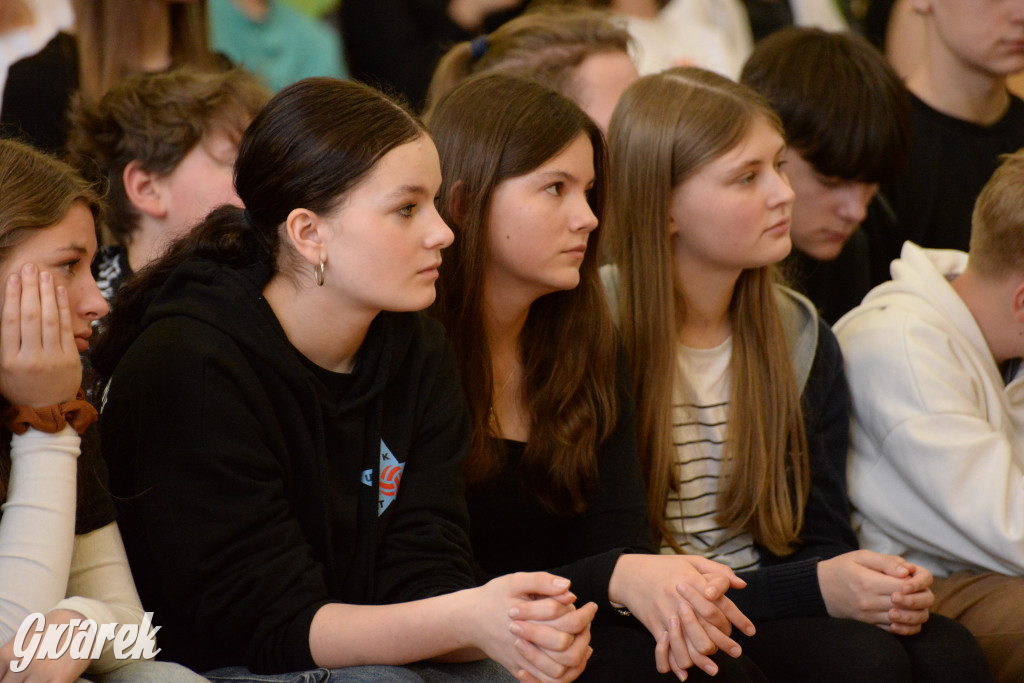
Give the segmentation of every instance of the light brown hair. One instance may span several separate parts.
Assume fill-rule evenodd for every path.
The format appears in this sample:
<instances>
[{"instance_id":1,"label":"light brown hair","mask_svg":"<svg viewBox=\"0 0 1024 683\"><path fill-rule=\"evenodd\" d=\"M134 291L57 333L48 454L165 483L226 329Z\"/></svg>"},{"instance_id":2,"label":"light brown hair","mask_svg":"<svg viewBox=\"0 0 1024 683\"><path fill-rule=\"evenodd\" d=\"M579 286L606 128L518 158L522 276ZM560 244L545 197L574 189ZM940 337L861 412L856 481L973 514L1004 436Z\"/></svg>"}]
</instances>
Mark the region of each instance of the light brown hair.
<instances>
[{"instance_id":1,"label":"light brown hair","mask_svg":"<svg viewBox=\"0 0 1024 683\"><path fill-rule=\"evenodd\" d=\"M79 85L82 95L90 102L98 100L113 84L127 76L140 71L139 63L148 34L141 8L143 3L136 0L72 0L75 15L79 62ZM218 61L209 48L207 24L207 0L198 0L194 2L167 2L170 36L171 63L176 66L189 65L202 70L217 69Z\"/></svg>"},{"instance_id":2,"label":"light brown hair","mask_svg":"<svg viewBox=\"0 0 1024 683\"><path fill-rule=\"evenodd\" d=\"M68 145L68 159L85 177L106 184L106 227L114 243L127 245L138 226L139 214L126 195L123 177L125 166L137 160L146 171L162 175L170 174L190 151L212 132L221 132L237 144L249 123L269 100L270 94L252 75L240 69L204 74L187 68L163 73L135 75L113 86L98 102L91 104L83 97L76 97L71 116L72 127Z\"/></svg>"},{"instance_id":3,"label":"light brown hair","mask_svg":"<svg viewBox=\"0 0 1024 683\"><path fill-rule=\"evenodd\" d=\"M573 72L588 56L609 52L628 52L631 39L626 30L612 22L607 13L589 9L558 7L543 7L520 16L504 24L487 36L456 44L442 58L435 70L427 95L427 114L440 98L462 80L473 74L499 70L515 73L533 79L571 98L574 92Z\"/></svg>"},{"instance_id":4,"label":"light brown hair","mask_svg":"<svg viewBox=\"0 0 1024 683\"><path fill-rule=\"evenodd\" d=\"M614 114L609 133L611 180L608 224L611 258L619 270L619 328L631 362L637 411L639 451L649 494L649 513L654 531L679 550L663 521L668 490L676 489L671 413L673 384L682 381L676 359L679 332L688 312L677 283L669 233L669 214L673 191L706 164L737 147L757 120L766 120L781 133L781 124L765 100L748 88L703 69L686 67L643 78L626 90ZM772 267L744 270L736 285L730 311L733 336L728 439L724 447L724 459L730 463L728 483L718 493L718 522L726 528L748 531L757 542L779 556L790 553L798 539L809 487L808 454L799 394L783 326L776 303Z\"/></svg>"},{"instance_id":5,"label":"light brown hair","mask_svg":"<svg viewBox=\"0 0 1024 683\"><path fill-rule=\"evenodd\" d=\"M972 217L972 227L969 248L970 268L982 276L1001 277L1017 273L1024 274L1024 148L1014 153L1001 156L1002 162L982 189L976 201Z\"/></svg>"},{"instance_id":6,"label":"light brown hair","mask_svg":"<svg viewBox=\"0 0 1024 683\"><path fill-rule=\"evenodd\" d=\"M33 232L53 226L61 221L76 203L84 204L96 220L100 215L100 201L92 187L76 174L70 166L26 144L11 140L0 140L0 262L6 260L14 249ZM0 500L5 499L10 470L10 430L0 426ZM10 404L5 397L0 396L0 414L5 414Z\"/></svg>"},{"instance_id":7,"label":"light brown hair","mask_svg":"<svg viewBox=\"0 0 1024 683\"><path fill-rule=\"evenodd\" d=\"M561 152L582 134L590 140L594 151L595 182L589 201L594 214L601 219L606 181L604 142L599 129L576 104L554 91L528 79L500 73L478 75L460 84L438 103L429 124L441 159L443 181L439 194L439 212L457 236L446 256L432 313L443 322L456 350L473 426L472 444L465 467L469 486L481 482L502 466L504 449L492 436L489 422L494 381L483 319L483 290L487 261L487 222L492 194L502 181L527 174ZM523 394L529 415L530 431L520 472L524 486L546 509L567 516L583 512L597 477L596 450L615 427L617 411L615 334L598 275L598 230L590 234L577 288L546 294L532 303L519 340L519 359L523 368Z\"/></svg>"}]
</instances>

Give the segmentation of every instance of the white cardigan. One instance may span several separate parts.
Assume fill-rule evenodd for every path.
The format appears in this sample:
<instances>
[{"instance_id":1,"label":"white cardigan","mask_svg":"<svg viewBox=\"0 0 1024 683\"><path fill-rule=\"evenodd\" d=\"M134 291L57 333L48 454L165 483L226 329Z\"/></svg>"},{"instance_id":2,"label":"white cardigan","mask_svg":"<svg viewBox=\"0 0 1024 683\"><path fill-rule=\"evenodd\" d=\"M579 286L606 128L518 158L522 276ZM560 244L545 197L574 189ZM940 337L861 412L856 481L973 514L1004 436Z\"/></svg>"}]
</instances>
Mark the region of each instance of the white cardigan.
<instances>
[{"instance_id":1,"label":"white cardigan","mask_svg":"<svg viewBox=\"0 0 1024 683\"><path fill-rule=\"evenodd\" d=\"M7 496L0 519L0 644L10 641L28 614L63 609L76 611L98 623L141 624L144 613L133 581L118 528L114 522L87 534L75 536L77 462L81 438L70 426L55 435L29 429L25 434L12 436L11 469ZM100 657L90 664L89 671L100 673L115 669L129 662L114 659L112 642L108 641Z\"/></svg>"},{"instance_id":2,"label":"white cardigan","mask_svg":"<svg viewBox=\"0 0 1024 683\"><path fill-rule=\"evenodd\" d=\"M960 569L980 568L1010 575L1024 575L1024 380L1019 372L1007 386L971 313L948 282L966 266L967 255L958 251L925 250L906 242L900 258L892 263L893 281L874 288L861 305L838 321L835 330L843 351L854 407L851 456L849 462L849 490L861 543L871 550L902 555L942 577Z\"/></svg>"}]
</instances>

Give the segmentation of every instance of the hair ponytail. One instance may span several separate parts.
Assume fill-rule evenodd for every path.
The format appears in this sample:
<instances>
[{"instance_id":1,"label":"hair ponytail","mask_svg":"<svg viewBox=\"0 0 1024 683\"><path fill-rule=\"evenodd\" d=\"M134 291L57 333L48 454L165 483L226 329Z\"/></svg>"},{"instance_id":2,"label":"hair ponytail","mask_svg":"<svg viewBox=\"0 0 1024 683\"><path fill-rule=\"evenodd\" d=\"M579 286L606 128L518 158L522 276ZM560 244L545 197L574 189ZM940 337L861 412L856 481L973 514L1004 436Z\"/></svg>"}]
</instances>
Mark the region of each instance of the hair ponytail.
<instances>
[{"instance_id":1,"label":"hair ponytail","mask_svg":"<svg viewBox=\"0 0 1024 683\"><path fill-rule=\"evenodd\" d=\"M456 44L440 61L428 90L425 118L430 119L430 113L444 95L451 91L455 85L471 75L485 72L504 71L527 77L568 96L572 92L574 71L586 58L594 54L613 52L628 53L631 39L627 30L612 21L608 13L591 9L549 6L533 10L504 24L491 33L473 41Z\"/></svg>"},{"instance_id":2,"label":"hair ponytail","mask_svg":"<svg viewBox=\"0 0 1024 683\"><path fill-rule=\"evenodd\" d=\"M455 45L443 56L435 69L427 91L425 120L429 120L429 115L434 106L443 96L449 92L460 82L472 74L473 52L471 41L465 41Z\"/></svg>"},{"instance_id":3,"label":"hair ponytail","mask_svg":"<svg viewBox=\"0 0 1024 683\"><path fill-rule=\"evenodd\" d=\"M239 268L267 262L280 272L285 259L294 257L281 240L282 226L293 209L300 207L324 216L333 212L346 193L371 171L383 154L424 134L423 126L401 106L367 85L329 78L306 78L285 88L258 114L242 137L235 166L235 188L246 209L233 206L217 207L195 230L176 241L160 259L146 267L116 295L107 327L91 354L97 371L109 378L122 356L142 331L142 316L156 292L176 268L189 259L202 258Z\"/></svg>"}]
</instances>

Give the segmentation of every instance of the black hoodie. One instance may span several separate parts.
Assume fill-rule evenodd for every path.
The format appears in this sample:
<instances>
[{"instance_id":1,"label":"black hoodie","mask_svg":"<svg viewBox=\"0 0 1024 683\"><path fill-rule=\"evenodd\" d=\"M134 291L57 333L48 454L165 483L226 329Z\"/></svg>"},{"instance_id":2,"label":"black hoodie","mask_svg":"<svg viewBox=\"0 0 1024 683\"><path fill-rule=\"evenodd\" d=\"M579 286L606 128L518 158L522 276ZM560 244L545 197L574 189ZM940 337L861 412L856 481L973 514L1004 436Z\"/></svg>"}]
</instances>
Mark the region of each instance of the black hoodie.
<instances>
[{"instance_id":1,"label":"black hoodie","mask_svg":"<svg viewBox=\"0 0 1024 683\"><path fill-rule=\"evenodd\" d=\"M201 670L240 664L262 673L304 670L315 666L309 649L309 626L318 608L332 601L367 604L404 602L473 586L462 473L470 427L453 354L438 324L419 314L380 313L372 323L351 376L331 387L292 346L261 292L271 273L267 265L238 269L196 259L178 268L155 294L143 317L143 331L121 360L111 380L103 413L102 438L126 547L140 595L160 627L161 657Z\"/></svg>"}]
</instances>

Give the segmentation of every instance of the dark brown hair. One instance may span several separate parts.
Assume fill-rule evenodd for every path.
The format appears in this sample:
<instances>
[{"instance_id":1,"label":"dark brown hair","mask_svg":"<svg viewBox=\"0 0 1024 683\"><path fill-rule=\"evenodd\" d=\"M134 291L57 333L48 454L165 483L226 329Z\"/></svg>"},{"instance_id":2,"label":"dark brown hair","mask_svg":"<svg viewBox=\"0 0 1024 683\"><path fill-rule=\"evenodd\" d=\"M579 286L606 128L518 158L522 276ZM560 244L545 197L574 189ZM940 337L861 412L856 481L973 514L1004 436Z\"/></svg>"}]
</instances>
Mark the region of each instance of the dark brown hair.
<instances>
[{"instance_id":1,"label":"dark brown hair","mask_svg":"<svg viewBox=\"0 0 1024 683\"><path fill-rule=\"evenodd\" d=\"M485 37L477 39L477 45L487 45L482 55L475 57L471 41L458 43L447 52L436 67L427 96L427 112L458 83L470 75L490 71L506 71L529 77L571 98L573 90L573 72L588 56L609 52L628 52L631 39L627 30L612 22L607 13L589 9L558 7L545 7L527 13L506 23Z\"/></svg>"},{"instance_id":2,"label":"dark brown hair","mask_svg":"<svg viewBox=\"0 0 1024 683\"><path fill-rule=\"evenodd\" d=\"M53 226L62 220L76 203L85 204L96 220L100 215L100 201L93 189L68 165L23 143L10 140L0 140L0 262L6 260L14 249L33 232ZM6 427L0 426L0 500L5 499L10 470L10 450L11 433ZM0 415L4 415L10 405L5 397L0 396Z\"/></svg>"},{"instance_id":3,"label":"dark brown hair","mask_svg":"<svg viewBox=\"0 0 1024 683\"><path fill-rule=\"evenodd\" d=\"M120 290L113 304L108 331L98 341L92 355L95 367L108 378L123 354L141 331L140 322L150 291L160 286L179 264L196 256L240 267L264 262L285 273L296 256L282 241L283 223L294 208L304 208L321 215L330 215L349 191L368 175L380 158L393 148L426 134L421 124L401 106L367 85L327 78L306 78L281 90L255 118L243 135L235 168L235 188L246 209L225 205L211 212L198 227L171 245L163 257L150 264Z\"/></svg>"},{"instance_id":4,"label":"dark brown hair","mask_svg":"<svg viewBox=\"0 0 1024 683\"><path fill-rule=\"evenodd\" d=\"M604 203L606 162L603 138L595 124L569 99L535 82L507 74L495 73L478 75L460 84L438 103L429 123L441 158L443 180L439 196L439 212L456 234L455 244L447 252L432 313L443 322L456 349L473 425L472 443L466 466L468 484L480 483L500 467L504 455L501 443L491 437L489 421L494 382L483 320L483 293L487 254L487 220L492 194L502 181L525 175L558 154L582 134L593 146L596 179L589 204L600 220ZM523 368L523 394L531 424L521 470L523 485L549 510L566 516L583 511L596 478L596 449L613 430L616 416L616 358L614 332L598 273L598 234L590 236L577 288L545 295L533 303L519 338L519 359Z\"/></svg>"},{"instance_id":5,"label":"dark brown hair","mask_svg":"<svg viewBox=\"0 0 1024 683\"><path fill-rule=\"evenodd\" d=\"M850 181L881 183L896 179L907 161L910 141L910 100L903 83L880 53L864 39L851 33L831 33L817 28L791 27L779 31L758 43L743 68L740 80L764 96L778 112L784 127L788 143L821 174Z\"/></svg>"},{"instance_id":6,"label":"dark brown hair","mask_svg":"<svg viewBox=\"0 0 1024 683\"><path fill-rule=\"evenodd\" d=\"M678 287L668 221L673 191L711 161L737 147L757 120L764 120L781 132L781 125L767 102L750 88L706 70L687 66L642 78L627 89L617 107L609 131L611 166L609 232L612 259L619 269L619 327L631 364L637 410L638 446L649 497L649 516L655 533L675 544L663 521L668 490L677 488L671 410L674 384L688 390L677 364L678 335L688 311ZM718 521L725 528L748 531L756 541L778 555L788 555L798 541L810 484L807 443L798 388L776 298L772 267L745 269L736 284L729 312L733 335L728 438L723 450L730 476L718 496Z\"/></svg>"},{"instance_id":7,"label":"dark brown hair","mask_svg":"<svg viewBox=\"0 0 1024 683\"><path fill-rule=\"evenodd\" d=\"M90 103L98 100L114 83L141 70L139 65L144 43L148 37L147 26L143 24L145 18L140 9L144 3L134 0L72 0L75 15L79 62L79 80L81 93ZM202 70L218 69L218 60L209 49L207 25L207 0L198 0L194 2L166 2L169 23L171 63L177 66L189 65Z\"/></svg>"},{"instance_id":8,"label":"dark brown hair","mask_svg":"<svg viewBox=\"0 0 1024 683\"><path fill-rule=\"evenodd\" d=\"M127 197L123 177L125 166L137 160L146 171L162 175L170 174L190 151L212 132L223 133L237 144L248 124L270 98L270 93L249 73L239 69L204 74L187 68L164 73L136 75L116 84L95 104L89 105L83 97L77 96L72 111L67 160L84 176L105 185L106 227L115 244L127 245L138 225L139 213Z\"/></svg>"}]
</instances>

